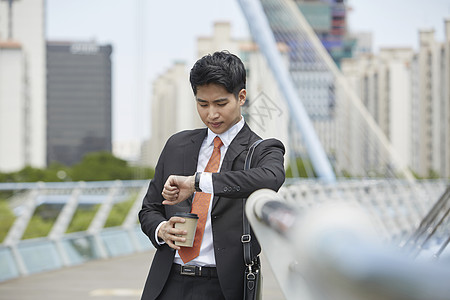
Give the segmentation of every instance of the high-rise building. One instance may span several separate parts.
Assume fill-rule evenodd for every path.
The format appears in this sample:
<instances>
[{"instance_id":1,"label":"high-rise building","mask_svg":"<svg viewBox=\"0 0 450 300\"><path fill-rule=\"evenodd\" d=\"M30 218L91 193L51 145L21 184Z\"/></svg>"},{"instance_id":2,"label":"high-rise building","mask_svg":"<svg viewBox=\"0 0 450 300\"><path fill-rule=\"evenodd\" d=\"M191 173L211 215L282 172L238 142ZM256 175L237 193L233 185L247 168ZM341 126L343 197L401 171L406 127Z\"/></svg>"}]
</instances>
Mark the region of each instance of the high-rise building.
<instances>
[{"instance_id":1,"label":"high-rise building","mask_svg":"<svg viewBox=\"0 0 450 300\"><path fill-rule=\"evenodd\" d=\"M412 131L412 116L411 75L411 66L414 56L413 50L409 48L387 48L381 50L378 56L368 54L352 59L343 59L341 67L342 71L357 93L362 102L392 146L397 157L396 161L402 164L399 168L404 169L410 165L411 159ZM361 155L361 169L374 170L379 163L377 152L376 141L369 139L358 142L360 147L355 147ZM353 144L358 143L357 139L354 139ZM369 148L369 144L374 145Z\"/></svg>"},{"instance_id":2,"label":"high-rise building","mask_svg":"<svg viewBox=\"0 0 450 300\"><path fill-rule=\"evenodd\" d=\"M252 42L248 42L240 44L239 54L247 69L247 99L243 111L244 118L251 128L255 132L263 138L276 138L282 141L286 149L286 156L285 163L290 163L291 148L294 138L290 136L290 115L288 107L279 89L277 82L268 65L264 56L259 50L256 44ZM285 64L288 65L287 60L287 47L283 44L278 44L278 48L283 58Z\"/></svg>"},{"instance_id":3,"label":"high-rise building","mask_svg":"<svg viewBox=\"0 0 450 300\"><path fill-rule=\"evenodd\" d=\"M25 165L26 161L25 151L26 147L25 138L25 118L26 114L24 97L23 92L26 86L24 79L24 61L23 52L21 44L12 42L0 42L0 171L6 172L19 170Z\"/></svg>"},{"instance_id":4,"label":"high-rise building","mask_svg":"<svg viewBox=\"0 0 450 300\"><path fill-rule=\"evenodd\" d=\"M0 121L0 171L7 172L16 171L27 165L35 167L44 167L46 163L46 140L45 136L46 122L46 87L45 24L44 20L45 10L45 0L13 0L9 1L0 1Z\"/></svg>"},{"instance_id":5,"label":"high-rise building","mask_svg":"<svg viewBox=\"0 0 450 300\"><path fill-rule=\"evenodd\" d=\"M229 22L216 22L214 25L213 35L209 36L205 36L197 38L197 57L199 58L207 54L217 51L226 50L232 53L239 53L240 45L243 41L239 39L233 38L231 35L231 26Z\"/></svg>"},{"instance_id":6,"label":"high-rise building","mask_svg":"<svg viewBox=\"0 0 450 300\"><path fill-rule=\"evenodd\" d=\"M196 105L189 82L189 76L185 63L181 62L176 62L173 66L155 80L153 84L153 90L151 110L151 139L143 143L141 154L141 162L143 165L156 166L158 158L168 138L173 134L179 131L201 127L202 123L196 112Z\"/></svg>"},{"instance_id":7,"label":"high-rise building","mask_svg":"<svg viewBox=\"0 0 450 300\"><path fill-rule=\"evenodd\" d=\"M112 45L99 45L94 42L47 42L47 163L55 161L70 165L78 162L87 153L97 151L112 151L112 125L111 69L111 61Z\"/></svg>"},{"instance_id":8,"label":"high-rise building","mask_svg":"<svg viewBox=\"0 0 450 300\"><path fill-rule=\"evenodd\" d=\"M441 97L443 105L442 106L443 113L447 116L443 118L443 128L441 136L443 139L441 150L441 157L443 157L443 164L445 167L445 171L442 175L450 179L450 19L445 19L445 39L443 43L443 54L441 57L441 63L442 69L441 75L442 81L441 88L443 91Z\"/></svg>"},{"instance_id":9,"label":"high-rise building","mask_svg":"<svg viewBox=\"0 0 450 300\"><path fill-rule=\"evenodd\" d=\"M446 32L446 40L442 43L435 40L434 30L422 30L419 34L419 50L417 54L411 49L382 49L378 55L367 55L342 61L342 70L346 78L350 81L361 100L391 144L397 157L397 161L407 166L421 177L435 176L450 177L450 20L446 20L445 24ZM364 155L363 164L377 164L375 155L369 151L364 151L365 147L362 143L358 148L363 150ZM375 147L370 151L376 151ZM370 143L370 140L364 142Z\"/></svg>"},{"instance_id":10,"label":"high-rise building","mask_svg":"<svg viewBox=\"0 0 450 300\"><path fill-rule=\"evenodd\" d=\"M280 3L279 1L267 0L261 0L262 6L276 41L287 46L288 68L294 87L300 99L329 158L333 160L338 150L336 128L336 96L335 77L322 59L322 55L317 50L316 39L320 48L324 47L334 62L338 66L343 58L351 56L357 39L347 34L346 13L346 7L344 1L336 0L298 0ZM299 153L306 152L299 143Z\"/></svg>"},{"instance_id":11,"label":"high-rise building","mask_svg":"<svg viewBox=\"0 0 450 300\"><path fill-rule=\"evenodd\" d=\"M297 34L297 23L287 19L283 11L274 0L262 0L261 2L275 38L277 42L283 43L288 46L289 58L289 71L305 108L316 129L322 128L326 131L318 135L327 135L329 130L325 128L330 126L330 122L334 114L334 104L336 99L331 95L330 90L334 84L334 79L324 67L317 63L316 56L316 51L311 45L309 41L305 40L303 35ZM307 22L338 67L342 59L351 57L358 40L354 35L350 35L347 30L347 7L343 0L294 0L292 7L296 7ZM360 40L368 47L367 36ZM329 139L325 136L321 139Z\"/></svg>"},{"instance_id":12,"label":"high-rise building","mask_svg":"<svg viewBox=\"0 0 450 300\"><path fill-rule=\"evenodd\" d=\"M324 46L339 67L341 59L345 58L352 57L352 52L355 46L357 40L349 35L347 32L347 9L344 0L294 0L300 10L319 38Z\"/></svg>"},{"instance_id":13,"label":"high-rise building","mask_svg":"<svg viewBox=\"0 0 450 300\"><path fill-rule=\"evenodd\" d=\"M450 20L445 20L445 39L444 43L436 41L434 34L434 30L422 30L419 34L419 51L417 55L416 63L417 73L415 73L417 86L417 114L418 129L417 133L418 158L416 161L415 169L420 176L434 175L450 177L450 149L449 145L450 135L450 65Z\"/></svg>"}]
</instances>

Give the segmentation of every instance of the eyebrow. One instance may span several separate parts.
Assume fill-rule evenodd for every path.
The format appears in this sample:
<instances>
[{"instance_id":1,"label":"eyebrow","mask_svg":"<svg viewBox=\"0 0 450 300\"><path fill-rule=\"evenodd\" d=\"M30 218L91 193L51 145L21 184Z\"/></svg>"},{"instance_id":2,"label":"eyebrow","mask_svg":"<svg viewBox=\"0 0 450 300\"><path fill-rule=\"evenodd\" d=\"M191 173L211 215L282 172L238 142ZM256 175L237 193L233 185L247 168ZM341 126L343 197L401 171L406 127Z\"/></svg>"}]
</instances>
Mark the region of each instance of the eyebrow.
<instances>
[{"instance_id":1,"label":"eyebrow","mask_svg":"<svg viewBox=\"0 0 450 300\"><path fill-rule=\"evenodd\" d=\"M214 103L218 103L228 101L228 98L221 98L211 101ZM205 103L209 102L209 101L198 98L196 100L199 102Z\"/></svg>"}]
</instances>

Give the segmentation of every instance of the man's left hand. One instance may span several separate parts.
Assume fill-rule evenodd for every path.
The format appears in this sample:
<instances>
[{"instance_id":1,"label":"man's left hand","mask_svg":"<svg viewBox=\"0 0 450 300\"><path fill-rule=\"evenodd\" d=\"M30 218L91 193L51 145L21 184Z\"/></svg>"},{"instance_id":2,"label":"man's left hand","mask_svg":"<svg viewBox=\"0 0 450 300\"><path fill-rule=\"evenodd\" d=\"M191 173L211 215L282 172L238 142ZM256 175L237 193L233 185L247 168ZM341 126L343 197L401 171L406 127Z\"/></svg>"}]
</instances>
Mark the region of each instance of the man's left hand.
<instances>
[{"instance_id":1,"label":"man's left hand","mask_svg":"<svg viewBox=\"0 0 450 300\"><path fill-rule=\"evenodd\" d=\"M190 197L195 191L195 175L190 176L186 176L170 175L167 180L162 191L162 195L165 199L161 204L170 205L174 205L183 201Z\"/></svg>"}]
</instances>

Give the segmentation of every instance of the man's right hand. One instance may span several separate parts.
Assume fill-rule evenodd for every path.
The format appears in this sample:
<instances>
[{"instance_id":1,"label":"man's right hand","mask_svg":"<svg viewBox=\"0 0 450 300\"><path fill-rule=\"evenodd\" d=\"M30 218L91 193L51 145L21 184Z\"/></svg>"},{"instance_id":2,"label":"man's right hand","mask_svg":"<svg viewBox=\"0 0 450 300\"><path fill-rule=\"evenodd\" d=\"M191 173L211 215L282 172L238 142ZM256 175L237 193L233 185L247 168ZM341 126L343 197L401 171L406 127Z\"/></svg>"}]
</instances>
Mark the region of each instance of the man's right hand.
<instances>
[{"instance_id":1,"label":"man's right hand","mask_svg":"<svg viewBox=\"0 0 450 300\"><path fill-rule=\"evenodd\" d=\"M179 217L172 217L167 221L161 225L157 234L159 238L160 238L170 247L176 250L180 250L180 246L175 245L174 242L176 241L180 242L184 242L186 240L185 237L177 236L178 235L186 235L187 231L186 230L178 229L174 228L176 222L177 223L184 223L186 219Z\"/></svg>"}]
</instances>

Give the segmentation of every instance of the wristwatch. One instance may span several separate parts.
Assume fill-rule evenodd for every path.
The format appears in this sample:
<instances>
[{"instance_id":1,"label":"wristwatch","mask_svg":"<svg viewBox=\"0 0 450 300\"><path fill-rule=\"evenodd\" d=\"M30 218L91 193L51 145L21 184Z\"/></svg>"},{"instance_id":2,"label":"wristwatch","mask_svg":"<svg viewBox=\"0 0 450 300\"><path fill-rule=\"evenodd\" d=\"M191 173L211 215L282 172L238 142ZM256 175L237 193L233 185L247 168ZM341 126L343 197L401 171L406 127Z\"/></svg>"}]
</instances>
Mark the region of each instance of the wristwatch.
<instances>
[{"instance_id":1,"label":"wristwatch","mask_svg":"<svg viewBox=\"0 0 450 300\"><path fill-rule=\"evenodd\" d=\"M202 172L196 172L195 175L195 191L198 192L202 192L202 191L199 186L200 183L200 179Z\"/></svg>"}]
</instances>

